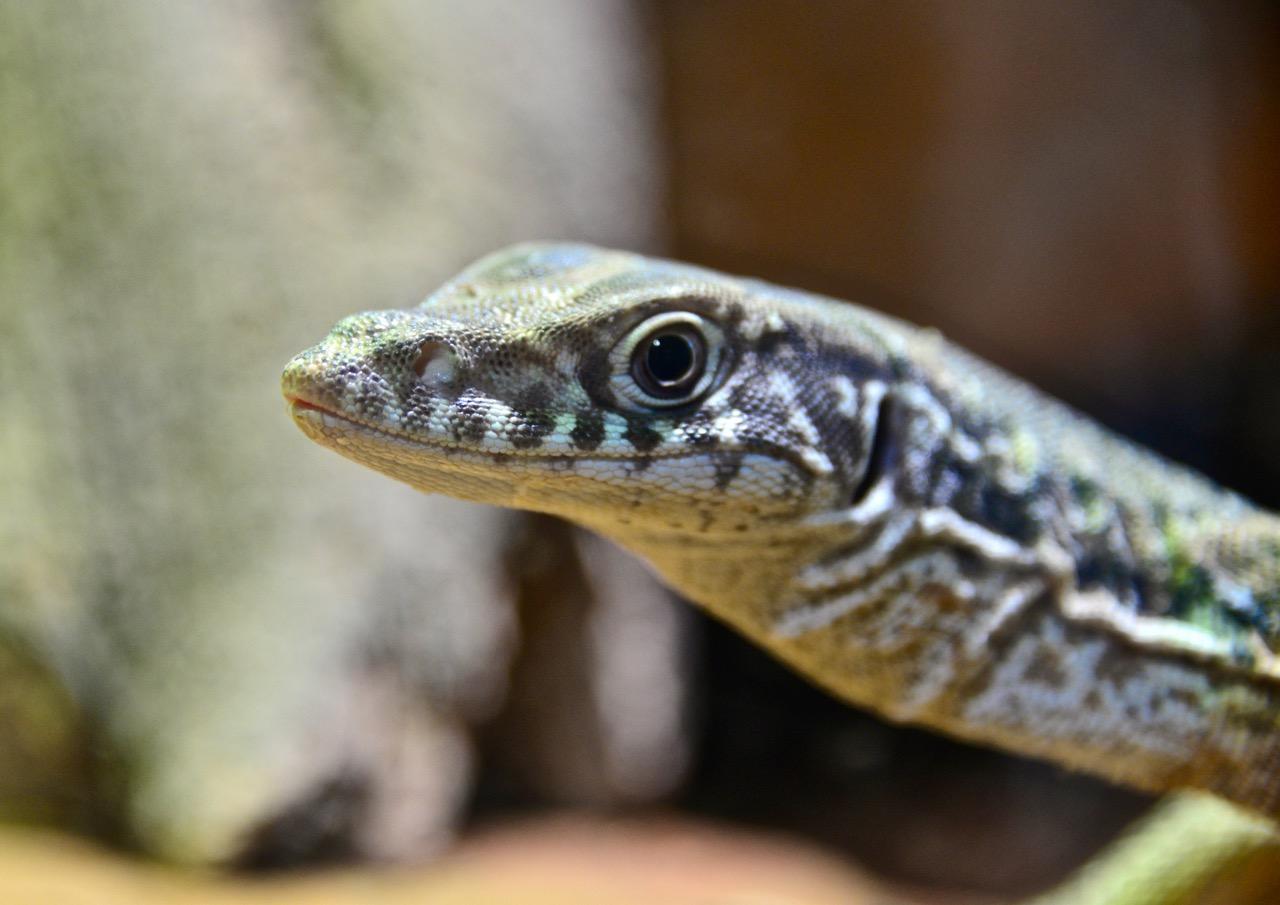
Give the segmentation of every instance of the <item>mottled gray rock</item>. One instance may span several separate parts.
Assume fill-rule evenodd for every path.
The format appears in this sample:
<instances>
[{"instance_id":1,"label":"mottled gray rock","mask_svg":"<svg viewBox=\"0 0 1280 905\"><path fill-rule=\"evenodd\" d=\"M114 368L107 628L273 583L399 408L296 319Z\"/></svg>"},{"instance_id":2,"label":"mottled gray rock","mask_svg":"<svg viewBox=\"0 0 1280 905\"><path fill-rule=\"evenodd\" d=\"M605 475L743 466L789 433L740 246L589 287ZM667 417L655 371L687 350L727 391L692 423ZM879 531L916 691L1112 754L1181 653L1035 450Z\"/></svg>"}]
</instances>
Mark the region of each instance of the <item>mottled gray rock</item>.
<instances>
[{"instance_id":1,"label":"mottled gray rock","mask_svg":"<svg viewBox=\"0 0 1280 905\"><path fill-rule=\"evenodd\" d=\"M0 815L110 825L151 853L183 862L276 861L334 852L383 858L423 856L449 836L472 771L470 725L501 710L517 634L511 516L417 496L311 446L290 424L278 395L278 371L287 358L351 309L405 305L472 256L517 238L566 236L643 247L653 231L650 115L630 8L621 2L269 3L138 0L112 5L62 0L0 6L0 671L9 678L0 701ZM676 697L657 723L660 737L679 717ZM623 738L626 752L650 744Z\"/></svg>"}]
</instances>

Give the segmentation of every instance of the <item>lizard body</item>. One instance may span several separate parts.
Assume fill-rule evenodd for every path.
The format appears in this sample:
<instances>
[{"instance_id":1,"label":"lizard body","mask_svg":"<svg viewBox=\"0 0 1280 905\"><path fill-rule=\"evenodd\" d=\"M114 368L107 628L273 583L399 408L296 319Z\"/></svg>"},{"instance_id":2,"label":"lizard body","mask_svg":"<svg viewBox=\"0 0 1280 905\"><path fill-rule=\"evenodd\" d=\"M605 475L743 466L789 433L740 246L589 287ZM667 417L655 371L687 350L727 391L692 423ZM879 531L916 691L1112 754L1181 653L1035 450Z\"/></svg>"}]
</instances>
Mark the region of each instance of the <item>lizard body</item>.
<instances>
[{"instance_id":1,"label":"lizard body","mask_svg":"<svg viewBox=\"0 0 1280 905\"><path fill-rule=\"evenodd\" d=\"M1153 792L1201 788L1275 818L1280 812L1280 520L1201 477L1123 440L936 334L854 305L657 259L575 245L521 245L480 260L413 309L355 314L287 366L282 385L301 430L326 447L425 491L559 515L594 529L646 558L664 580L835 694L890 717L1094 772Z\"/></svg>"}]
</instances>

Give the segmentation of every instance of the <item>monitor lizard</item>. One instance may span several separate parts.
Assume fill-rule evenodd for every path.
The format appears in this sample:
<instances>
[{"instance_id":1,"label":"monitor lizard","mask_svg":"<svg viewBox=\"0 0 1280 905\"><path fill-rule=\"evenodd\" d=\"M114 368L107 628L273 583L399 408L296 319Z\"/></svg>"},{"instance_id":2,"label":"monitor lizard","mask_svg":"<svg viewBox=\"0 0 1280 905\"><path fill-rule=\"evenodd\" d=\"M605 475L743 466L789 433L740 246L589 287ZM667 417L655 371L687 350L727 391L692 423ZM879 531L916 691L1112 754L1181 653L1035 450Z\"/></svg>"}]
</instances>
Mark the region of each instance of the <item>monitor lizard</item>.
<instances>
[{"instance_id":1,"label":"monitor lizard","mask_svg":"<svg viewBox=\"0 0 1280 905\"><path fill-rule=\"evenodd\" d=\"M415 308L355 314L287 365L282 386L295 422L313 441L423 491L563 516L641 555L664 581L832 694L886 717L1092 773L1148 791L1185 793L1046 902L1180 902L1241 854L1274 843L1271 821L1280 816L1280 520L1191 471L1131 444L939 335L859 306L674 262L576 244L524 244L477 261Z\"/></svg>"}]
</instances>

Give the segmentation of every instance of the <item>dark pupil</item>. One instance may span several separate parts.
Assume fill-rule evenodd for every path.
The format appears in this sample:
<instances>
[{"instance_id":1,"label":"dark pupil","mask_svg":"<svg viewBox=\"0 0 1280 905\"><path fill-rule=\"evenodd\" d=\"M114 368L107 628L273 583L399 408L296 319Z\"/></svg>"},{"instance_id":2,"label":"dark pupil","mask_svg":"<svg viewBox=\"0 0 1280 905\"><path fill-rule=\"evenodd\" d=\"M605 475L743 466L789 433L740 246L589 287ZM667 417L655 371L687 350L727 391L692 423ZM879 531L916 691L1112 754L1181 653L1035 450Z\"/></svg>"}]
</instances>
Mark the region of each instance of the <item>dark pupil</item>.
<instances>
[{"instance_id":1,"label":"dark pupil","mask_svg":"<svg viewBox=\"0 0 1280 905\"><path fill-rule=\"evenodd\" d=\"M687 337L677 334L662 334L651 340L646 351L645 363L650 374L655 381L661 384L669 384L678 382L687 376L694 365L695 353L691 342Z\"/></svg>"}]
</instances>

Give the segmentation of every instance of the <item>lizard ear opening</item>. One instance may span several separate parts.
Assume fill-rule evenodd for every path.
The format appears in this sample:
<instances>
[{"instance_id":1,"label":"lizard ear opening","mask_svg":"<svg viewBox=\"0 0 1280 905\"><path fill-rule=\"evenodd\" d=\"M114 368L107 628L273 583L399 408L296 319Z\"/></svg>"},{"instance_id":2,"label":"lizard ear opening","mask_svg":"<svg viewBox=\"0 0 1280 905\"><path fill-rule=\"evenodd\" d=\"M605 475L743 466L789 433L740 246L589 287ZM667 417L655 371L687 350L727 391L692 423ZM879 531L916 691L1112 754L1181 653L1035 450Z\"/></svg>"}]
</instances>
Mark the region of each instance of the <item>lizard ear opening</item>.
<instances>
[{"instance_id":1,"label":"lizard ear opening","mask_svg":"<svg viewBox=\"0 0 1280 905\"><path fill-rule=\"evenodd\" d=\"M690 404L707 393L716 378L723 355L724 335L717 325L691 312L665 312L649 318L632 329L610 354L611 384L617 398L640 409L664 409Z\"/></svg>"},{"instance_id":2,"label":"lizard ear opening","mask_svg":"<svg viewBox=\"0 0 1280 905\"><path fill-rule=\"evenodd\" d=\"M882 479L893 465L896 458L896 442L894 438L894 425L896 406L892 395L887 392L880 399L874 421L871 428L872 434L870 449L865 468L851 496L851 505L856 506L865 500L872 490Z\"/></svg>"}]
</instances>

